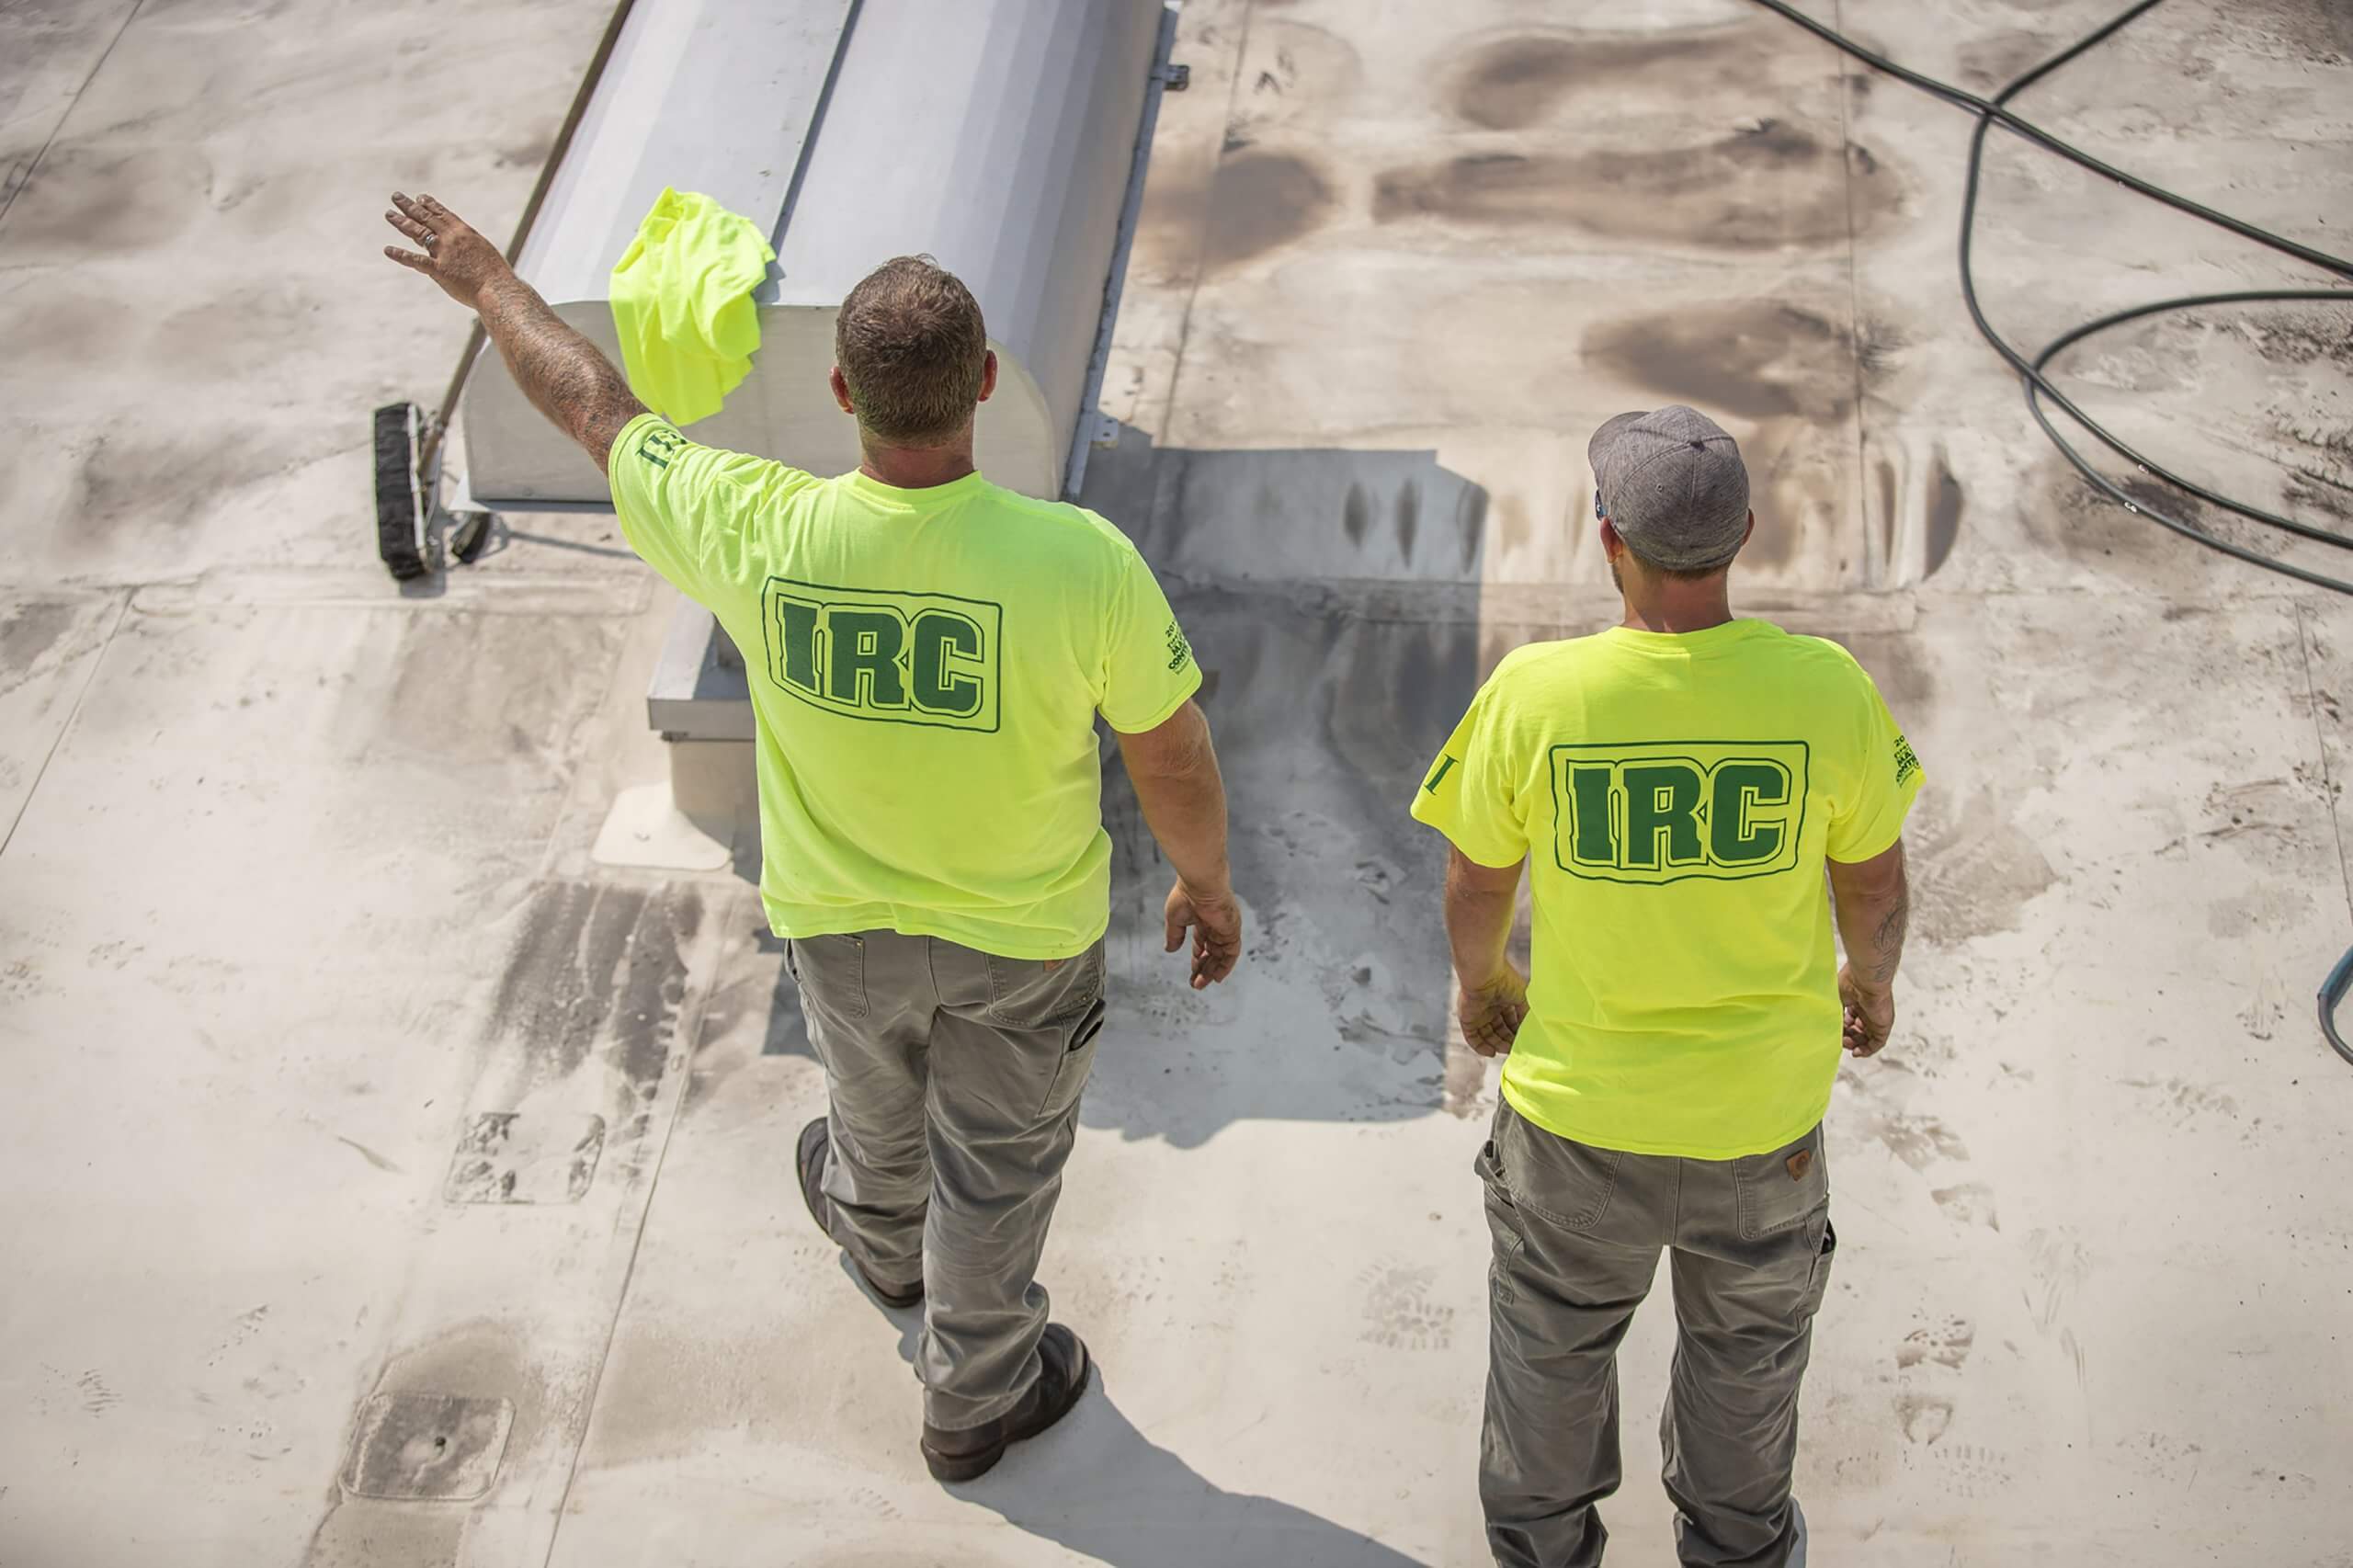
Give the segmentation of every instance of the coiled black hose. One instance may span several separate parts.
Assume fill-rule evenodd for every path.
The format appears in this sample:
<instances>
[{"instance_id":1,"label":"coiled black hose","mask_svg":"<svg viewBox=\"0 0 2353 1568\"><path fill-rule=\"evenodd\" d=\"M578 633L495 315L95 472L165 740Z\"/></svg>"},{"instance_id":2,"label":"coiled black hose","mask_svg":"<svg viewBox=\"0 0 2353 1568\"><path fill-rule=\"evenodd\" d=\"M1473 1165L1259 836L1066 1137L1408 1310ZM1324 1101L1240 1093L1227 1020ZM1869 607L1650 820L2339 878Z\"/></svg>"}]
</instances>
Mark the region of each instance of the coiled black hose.
<instances>
[{"instance_id":1,"label":"coiled black hose","mask_svg":"<svg viewBox=\"0 0 2353 1568\"><path fill-rule=\"evenodd\" d=\"M1980 334L2021 377L2030 413L2062 454L2093 486L2136 514L2222 553L2323 588L2353 596L2353 582L2270 556L2152 506L2100 472L2053 425L2043 403L2047 399L2106 447L2154 478L2212 506L2289 534L2340 549L2353 550L2353 538L2224 495L2167 469L2108 429L2068 399L2043 373L2053 358L2078 341L2111 327L2156 313L2226 304L2291 301L2353 303L2353 290L2266 290L2181 296L2115 312L2072 329L2028 358L1994 329L1980 305L1972 267L1972 243L1986 137L1995 125L2143 196L2341 278L2353 278L2353 263L2230 216L2116 167L2026 120L2005 107L2016 94L2102 42L2162 1L2142 0L2066 49L2010 82L1989 99L1901 66L1779 0L1756 1L1863 62L1935 97L1973 111L1978 118L1970 146L1959 238L1960 279L1964 301Z\"/></svg>"},{"instance_id":2,"label":"coiled black hose","mask_svg":"<svg viewBox=\"0 0 2353 1568\"><path fill-rule=\"evenodd\" d=\"M2116 325L2158 313L2224 304L2291 301L2353 302L2353 290L2257 290L2177 297L2114 312L2069 330L2028 359L1995 330L1979 303L1972 265L1972 243L1986 137L1995 125L2153 199L2339 277L2353 278L2353 263L2226 215L2115 167L2013 114L2005 105L2020 91L2099 44L2162 2L2142 0L2071 46L2010 82L1989 99L1910 70L1813 19L1782 0L1756 2L1878 70L1978 115L1969 151L1958 245L1960 279L1964 301L1979 334L2019 373L2032 416L2065 458L2092 485L2140 516L2218 551L2320 587L2353 595L2353 583L2259 552L2148 506L2100 472L2057 430L2042 403L2046 398L2109 449L2153 477L2213 506L2284 532L2340 549L2353 550L2353 538L2222 495L2163 466L2094 420L2056 388L2042 372L2055 357L2077 342ZM2337 1007L2353 987L2353 950L2348 950L2323 983L2318 996L2319 1022L2329 1045L2350 1064L2353 1051L2335 1024Z\"/></svg>"}]
</instances>

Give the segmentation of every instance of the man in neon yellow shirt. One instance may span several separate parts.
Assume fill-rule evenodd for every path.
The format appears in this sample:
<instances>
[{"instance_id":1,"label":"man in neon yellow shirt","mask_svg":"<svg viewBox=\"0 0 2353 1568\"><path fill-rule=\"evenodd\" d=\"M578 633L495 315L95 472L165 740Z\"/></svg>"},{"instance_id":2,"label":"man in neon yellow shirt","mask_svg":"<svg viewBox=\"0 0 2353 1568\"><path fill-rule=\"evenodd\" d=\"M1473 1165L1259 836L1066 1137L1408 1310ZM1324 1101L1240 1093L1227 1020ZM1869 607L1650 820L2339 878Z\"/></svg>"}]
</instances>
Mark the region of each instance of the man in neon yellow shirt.
<instances>
[{"instance_id":1,"label":"man in neon yellow shirt","mask_svg":"<svg viewBox=\"0 0 2353 1568\"><path fill-rule=\"evenodd\" d=\"M1193 986L1223 981L1239 959L1241 921L1229 880L1223 795L1189 646L1150 569L1126 538L1097 515L992 486L972 464L973 418L997 374L978 305L961 282L923 257L891 261L852 290L839 314L833 393L858 426L864 461L837 479L696 444L642 406L595 347L563 324L481 236L432 199L396 197L389 220L424 251L387 250L477 312L524 392L607 471L622 529L639 554L715 614L745 657L757 723L763 903L786 949L829 1085L830 1113L803 1128L795 1160L809 1210L887 1305L926 1309L915 1365L926 1390L921 1448L935 1477L969 1481L1070 1411L1087 1385L1090 1358L1034 1278L1103 1017L1110 842L1101 824L1097 713L1116 733L1144 817L1178 877L1165 908L1168 951L1190 939Z\"/></svg>"},{"instance_id":2,"label":"man in neon yellow shirt","mask_svg":"<svg viewBox=\"0 0 2353 1568\"><path fill-rule=\"evenodd\" d=\"M1597 636L1520 647L1504 658L1427 773L1411 812L1451 841L1445 907L1467 1044L1505 1061L1494 1133L1478 1158L1493 1238L1491 1359L1480 1478L1490 1544L1500 1568L1595 1568L1607 1538L1595 1507L1620 1482L1614 1352L1667 1248L1680 1335L1662 1437L1686 1568L1803 1564L1805 1529L1791 1490L1798 1391L1835 1244L1821 1127L1842 1049L1868 1057L1886 1041L1908 907L1900 829L1921 782L1920 766L1866 673L1838 646L1731 615L1728 569L1754 528L1745 471L1732 437L1697 411L1677 406L1610 419L1590 442L1602 543L1625 601L1622 623ZM1532 869L1532 972L1520 976L1505 952L1523 860ZM1836 967L1824 868L1848 961Z\"/></svg>"}]
</instances>

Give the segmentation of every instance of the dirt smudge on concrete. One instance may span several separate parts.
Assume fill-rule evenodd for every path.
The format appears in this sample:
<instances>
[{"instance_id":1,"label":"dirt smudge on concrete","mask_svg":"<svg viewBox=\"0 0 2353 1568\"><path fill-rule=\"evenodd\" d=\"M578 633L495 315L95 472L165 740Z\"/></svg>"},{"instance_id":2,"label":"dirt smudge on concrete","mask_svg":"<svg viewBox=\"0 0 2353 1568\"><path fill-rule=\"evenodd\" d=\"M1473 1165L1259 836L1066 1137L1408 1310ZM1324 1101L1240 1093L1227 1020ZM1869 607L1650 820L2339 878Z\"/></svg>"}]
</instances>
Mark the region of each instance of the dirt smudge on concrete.
<instances>
[{"instance_id":1,"label":"dirt smudge on concrete","mask_svg":"<svg viewBox=\"0 0 2353 1568\"><path fill-rule=\"evenodd\" d=\"M543 884L533 896L502 975L491 1012L490 1034L529 1051L534 1081L547 1084L568 1078L594 1055L618 1074L642 1117L667 1065L686 982L685 949L699 927L702 906L696 892L561 881ZM622 1125L618 1135L624 1139L642 1129Z\"/></svg>"},{"instance_id":2,"label":"dirt smudge on concrete","mask_svg":"<svg viewBox=\"0 0 2353 1568\"><path fill-rule=\"evenodd\" d=\"M1753 76L1756 39L1753 23L1732 27L1654 33L1526 33L1496 39L1472 50L1446 72L1448 107L1462 121L1488 130L1523 130L1544 119L1561 101L1580 88L1624 86L1629 76L1655 68L1674 72L1679 91L1698 97L1744 87Z\"/></svg>"},{"instance_id":3,"label":"dirt smudge on concrete","mask_svg":"<svg viewBox=\"0 0 2353 1568\"><path fill-rule=\"evenodd\" d=\"M187 524L231 493L282 472L290 464L285 451L263 447L257 438L233 436L135 437L114 431L98 437L83 449L64 513L83 529L108 529L129 523Z\"/></svg>"},{"instance_id":4,"label":"dirt smudge on concrete","mask_svg":"<svg viewBox=\"0 0 2353 1568\"><path fill-rule=\"evenodd\" d=\"M1930 946L1946 946L2018 927L2024 906L2055 884L2057 874L2036 843L2013 824L1994 794L1980 791L1956 805L1935 806L1915 814L1910 835L1915 937ZM1936 759L1926 756L1923 763L1933 772ZM1932 792L1936 802L1947 802L1947 795Z\"/></svg>"},{"instance_id":5,"label":"dirt smudge on concrete","mask_svg":"<svg viewBox=\"0 0 2353 1568\"><path fill-rule=\"evenodd\" d=\"M2341 65L2353 62L2353 10L2338 0L2245 0L2231 9L2233 21L2277 36L2314 64Z\"/></svg>"},{"instance_id":6,"label":"dirt smudge on concrete","mask_svg":"<svg viewBox=\"0 0 2353 1568\"><path fill-rule=\"evenodd\" d=\"M1983 1182L1964 1182L1949 1187L1932 1189L1930 1198L1946 1216L1964 1227L1980 1224L1996 1233L2001 1230L1996 1198L1992 1187Z\"/></svg>"},{"instance_id":7,"label":"dirt smudge on concrete","mask_svg":"<svg viewBox=\"0 0 2353 1568\"><path fill-rule=\"evenodd\" d=\"M1570 225L1613 237L1731 248L1773 245L1821 246L1847 244L1850 233L1892 210L1899 200L1894 182L1875 162L1856 171L1851 217L1841 150L1798 126L1767 119L1705 146L1634 151L1595 150L1579 153L1489 152L1460 155L1438 163L1389 169L1375 179L1373 215L1381 223L1427 215L1451 222L1522 228L1545 223Z\"/></svg>"},{"instance_id":8,"label":"dirt smudge on concrete","mask_svg":"<svg viewBox=\"0 0 2353 1568\"><path fill-rule=\"evenodd\" d=\"M1799 306L1743 301L1613 319L1588 329L1580 347L1587 363L1635 384L1711 413L1757 420L1791 416L1825 418L1839 416L1852 403L1851 338L1845 327Z\"/></svg>"},{"instance_id":9,"label":"dirt smudge on concrete","mask_svg":"<svg viewBox=\"0 0 2353 1568\"><path fill-rule=\"evenodd\" d=\"M1302 107L1328 108L1347 99L1360 85L1363 74L1362 57L1355 45L1336 32L1304 21L1272 17L1250 28L1248 57L1242 63L1240 80L1248 85L1248 98L1238 107L1239 118L1248 126L1294 114Z\"/></svg>"},{"instance_id":10,"label":"dirt smudge on concrete","mask_svg":"<svg viewBox=\"0 0 2353 1568\"><path fill-rule=\"evenodd\" d=\"M1204 264L1209 272L1228 269L1289 244L1321 224L1335 207L1335 195L1326 176L1302 156L1253 148L1221 162L1212 179L1208 203Z\"/></svg>"},{"instance_id":11,"label":"dirt smudge on concrete","mask_svg":"<svg viewBox=\"0 0 2353 1568\"><path fill-rule=\"evenodd\" d=\"M97 256L153 250L176 239L209 210L213 178L211 165L193 149L143 146L129 151L63 143L52 148L24 185L8 211L7 245L11 262L68 258L79 264Z\"/></svg>"},{"instance_id":12,"label":"dirt smudge on concrete","mask_svg":"<svg viewBox=\"0 0 2353 1568\"><path fill-rule=\"evenodd\" d=\"M67 634L77 619L75 605L55 601L34 601L17 605L0 619L0 691L11 690L24 683L37 665Z\"/></svg>"},{"instance_id":13,"label":"dirt smudge on concrete","mask_svg":"<svg viewBox=\"0 0 2353 1568\"><path fill-rule=\"evenodd\" d=\"M2038 32L2012 28L1972 39L1958 50L1956 81L1984 92L2004 86L2064 46Z\"/></svg>"},{"instance_id":14,"label":"dirt smudge on concrete","mask_svg":"<svg viewBox=\"0 0 2353 1568\"><path fill-rule=\"evenodd\" d=\"M558 1379L529 1351L529 1335L514 1323L481 1317L457 1324L435 1337L392 1354L369 1393L428 1393L509 1401L515 1413L499 1468L500 1479L529 1472L540 1449L560 1439L576 1415L585 1387L576 1373ZM351 1496L337 1488L302 1560L305 1568L360 1568L384 1562L454 1564L469 1510Z\"/></svg>"}]
</instances>

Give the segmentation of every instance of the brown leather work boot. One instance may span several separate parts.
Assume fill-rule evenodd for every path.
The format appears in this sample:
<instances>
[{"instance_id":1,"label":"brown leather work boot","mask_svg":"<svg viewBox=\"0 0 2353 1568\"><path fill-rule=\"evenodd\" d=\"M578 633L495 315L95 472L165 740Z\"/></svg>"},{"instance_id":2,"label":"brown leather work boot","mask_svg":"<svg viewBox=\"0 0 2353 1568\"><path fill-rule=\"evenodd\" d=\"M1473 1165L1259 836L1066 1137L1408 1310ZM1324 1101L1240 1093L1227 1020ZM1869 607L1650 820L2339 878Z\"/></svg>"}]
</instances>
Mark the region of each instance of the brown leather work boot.
<instances>
[{"instance_id":1,"label":"brown leather work boot","mask_svg":"<svg viewBox=\"0 0 2353 1568\"><path fill-rule=\"evenodd\" d=\"M931 1475L945 1483L977 1479L996 1464L1009 1444L1035 1437L1054 1425L1076 1405L1091 1377L1091 1359L1084 1344L1071 1329L1059 1324L1048 1324L1038 1346L1042 1367L1039 1379L1019 1404L1006 1415L969 1429L943 1431L925 1424L920 1445Z\"/></svg>"},{"instance_id":2,"label":"brown leather work boot","mask_svg":"<svg viewBox=\"0 0 2353 1568\"><path fill-rule=\"evenodd\" d=\"M805 1203L822 1231L831 1238L831 1202L822 1187L829 1144L828 1119L821 1116L803 1127L796 1150L796 1169ZM925 1289L920 1279L906 1287L889 1287L871 1277L853 1256L850 1264L870 1292L887 1306L902 1309L913 1306L924 1300Z\"/></svg>"}]
</instances>

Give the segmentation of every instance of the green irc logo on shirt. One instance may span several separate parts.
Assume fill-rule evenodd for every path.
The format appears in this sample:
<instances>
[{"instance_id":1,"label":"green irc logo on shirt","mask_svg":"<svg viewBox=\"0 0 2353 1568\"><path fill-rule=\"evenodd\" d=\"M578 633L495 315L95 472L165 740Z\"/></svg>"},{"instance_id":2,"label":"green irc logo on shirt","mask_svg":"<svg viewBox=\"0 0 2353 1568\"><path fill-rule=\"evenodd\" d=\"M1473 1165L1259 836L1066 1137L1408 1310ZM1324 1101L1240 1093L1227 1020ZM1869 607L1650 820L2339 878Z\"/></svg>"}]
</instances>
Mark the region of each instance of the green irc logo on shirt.
<instances>
[{"instance_id":1,"label":"green irc logo on shirt","mask_svg":"<svg viewBox=\"0 0 2353 1568\"><path fill-rule=\"evenodd\" d=\"M991 733L998 730L1003 608L997 603L936 593L863 589L771 577L762 591L762 620L767 675L782 690L812 706L847 718Z\"/></svg>"},{"instance_id":2,"label":"green irc logo on shirt","mask_svg":"<svg viewBox=\"0 0 2353 1568\"><path fill-rule=\"evenodd\" d=\"M1778 874L1797 866L1809 783L1809 749L1804 742L1683 742L1555 745L1550 755L1555 816L1555 863L1574 877L1641 885L1656 885L1695 879L1730 881Z\"/></svg>"}]
</instances>

